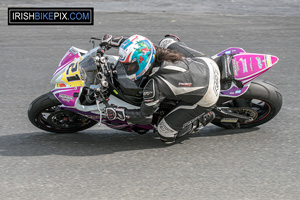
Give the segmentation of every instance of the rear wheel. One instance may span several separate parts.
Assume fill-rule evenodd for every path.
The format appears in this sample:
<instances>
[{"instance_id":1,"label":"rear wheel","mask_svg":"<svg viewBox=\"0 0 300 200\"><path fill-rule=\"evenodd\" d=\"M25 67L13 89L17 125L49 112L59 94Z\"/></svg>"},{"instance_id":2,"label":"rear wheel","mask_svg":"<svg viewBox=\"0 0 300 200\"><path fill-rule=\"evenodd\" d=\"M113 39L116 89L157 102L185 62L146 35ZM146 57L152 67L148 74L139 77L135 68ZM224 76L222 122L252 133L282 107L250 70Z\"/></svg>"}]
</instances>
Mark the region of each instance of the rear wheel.
<instances>
[{"instance_id":1,"label":"rear wheel","mask_svg":"<svg viewBox=\"0 0 300 200\"><path fill-rule=\"evenodd\" d=\"M34 100L30 105L28 111L28 115L29 119L33 125L43 130L52 132L61 133L71 133L83 130L94 126L97 122L93 120L83 116L70 111L66 110L60 108L61 103L55 98L51 92L43 95Z\"/></svg>"},{"instance_id":2,"label":"rear wheel","mask_svg":"<svg viewBox=\"0 0 300 200\"><path fill-rule=\"evenodd\" d=\"M267 122L272 119L277 115L281 108L282 104L282 96L276 87L271 84L267 82L260 81L256 81L251 83L250 87L246 93L240 97L236 99L224 98L220 98L217 105L219 107L226 107L235 113L242 114L252 118L253 120L240 124L240 128L249 128L253 127L258 126ZM212 123L218 126L226 128L236 128L235 124L225 123L221 123L220 119L216 118Z\"/></svg>"}]
</instances>

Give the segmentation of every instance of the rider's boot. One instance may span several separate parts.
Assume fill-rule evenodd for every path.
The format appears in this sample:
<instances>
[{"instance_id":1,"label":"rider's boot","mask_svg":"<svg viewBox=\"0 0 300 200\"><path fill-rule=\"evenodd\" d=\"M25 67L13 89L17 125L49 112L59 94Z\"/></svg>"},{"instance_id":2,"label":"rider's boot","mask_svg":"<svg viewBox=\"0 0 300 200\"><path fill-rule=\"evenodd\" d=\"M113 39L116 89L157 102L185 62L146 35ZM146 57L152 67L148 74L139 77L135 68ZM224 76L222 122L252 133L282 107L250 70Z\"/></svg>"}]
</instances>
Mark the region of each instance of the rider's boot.
<instances>
[{"instance_id":1,"label":"rider's boot","mask_svg":"<svg viewBox=\"0 0 300 200\"><path fill-rule=\"evenodd\" d=\"M212 121L215 117L215 113L213 111L209 111L209 112L203 115L201 122L202 125L205 126Z\"/></svg>"},{"instance_id":2,"label":"rider's boot","mask_svg":"<svg viewBox=\"0 0 300 200\"><path fill-rule=\"evenodd\" d=\"M172 44L180 41L179 37L175 35L169 34L168 35L164 35L166 36L158 43L158 46L166 49Z\"/></svg>"},{"instance_id":3,"label":"rider's boot","mask_svg":"<svg viewBox=\"0 0 300 200\"><path fill-rule=\"evenodd\" d=\"M174 144L176 141L176 137L168 138L161 136L160 137L161 141L166 144L169 145Z\"/></svg>"},{"instance_id":4,"label":"rider's boot","mask_svg":"<svg viewBox=\"0 0 300 200\"><path fill-rule=\"evenodd\" d=\"M196 133L202 129L215 118L215 113L213 111L209 111L209 112L205 114L198 120L194 123L193 124L193 131L190 133L192 134Z\"/></svg>"}]
</instances>

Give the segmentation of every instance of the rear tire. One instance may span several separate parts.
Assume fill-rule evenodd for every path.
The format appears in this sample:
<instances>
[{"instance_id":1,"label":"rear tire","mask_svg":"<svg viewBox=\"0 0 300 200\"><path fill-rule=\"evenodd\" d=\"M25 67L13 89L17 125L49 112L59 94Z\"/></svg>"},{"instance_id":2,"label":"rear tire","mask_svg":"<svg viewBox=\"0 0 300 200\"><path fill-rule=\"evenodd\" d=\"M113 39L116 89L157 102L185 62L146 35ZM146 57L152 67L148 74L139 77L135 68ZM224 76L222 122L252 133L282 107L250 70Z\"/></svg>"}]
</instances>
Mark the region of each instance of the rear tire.
<instances>
[{"instance_id":1,"label":"rear tire","mask_svg":"<svg viewBox=\"0 0 300 200\"><path fill-rule=\"evenodd\" d=\"M243 95L237 98L229 98L221 97L216 105L222 107L222 106L235 108L238 107L244 107L256 110L258 115L255 120L247 123L241 123L239 128L249 128L258 126L267 122L274 118L280 110L282 106L282 96L278 89L270 83L265 81L256 81L252 82L247 92ZM229 128L234 128L234 126L229 126L220 122L220 120L215 119L212 123L220 127Z\"/></svg>"},{"instance_id":2,"label":"rear tire","mask_svg":"<svg viewBox=\"0 0 300 200\"><path fill-rule=\"evenodd\" d=\"M83 116L67 110L59 109L61 104L54 96L51 92L43 95L35 99L30 105L28 111L28 117L31 123L38 128L46 131L58 133L71 133L87 129L95 125L97 122L91 119L87 118Z\"/></svg>"}]
</instances>

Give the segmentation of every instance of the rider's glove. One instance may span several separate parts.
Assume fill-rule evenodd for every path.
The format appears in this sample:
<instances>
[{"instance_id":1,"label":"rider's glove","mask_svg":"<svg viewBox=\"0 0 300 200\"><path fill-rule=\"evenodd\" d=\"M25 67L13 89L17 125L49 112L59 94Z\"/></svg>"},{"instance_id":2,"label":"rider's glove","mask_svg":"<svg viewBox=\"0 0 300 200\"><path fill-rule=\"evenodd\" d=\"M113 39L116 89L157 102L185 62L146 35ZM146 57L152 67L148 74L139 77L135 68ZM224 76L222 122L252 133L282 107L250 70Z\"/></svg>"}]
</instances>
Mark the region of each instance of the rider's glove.
<instances>
[{"instance_id":1,"label":"rider's glove","mask_svg":"<svg viewBox=\"0 0 300 200\"><path fill-rule=\"evenodd\" d=\"M103 36L102 41L100 44L101 47L105 46L108 49L112 47L119 47L123 41L124 37L123 36L117 37L107 34Z\"/></svg>"},{"instance_id":2,"label":"rider's glove","mask_svg":"<svg viewBox=\"0 0 300 200\"><path fill-rule=\"evenodd\" d=\"M124 121L126 120L125 109L126 108L118 107L110 107L106 108L106 114L108 119L111 120L120 119L118 120Z\"/></svg>"}]
</instances>

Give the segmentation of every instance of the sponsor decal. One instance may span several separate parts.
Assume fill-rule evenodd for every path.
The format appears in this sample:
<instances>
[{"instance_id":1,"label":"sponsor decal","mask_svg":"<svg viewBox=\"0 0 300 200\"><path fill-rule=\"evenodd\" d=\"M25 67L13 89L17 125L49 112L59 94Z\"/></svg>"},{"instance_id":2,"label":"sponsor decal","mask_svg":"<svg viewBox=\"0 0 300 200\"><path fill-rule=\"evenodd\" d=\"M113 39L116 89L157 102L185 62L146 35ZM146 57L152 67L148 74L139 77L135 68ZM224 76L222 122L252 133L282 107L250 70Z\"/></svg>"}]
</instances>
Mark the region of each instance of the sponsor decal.
<instances>
[{"instance_id":1,"label":"sponsor decal","mask_svg":"<svg viewBox=\"0 0 300 200\"><path fill-rule=\"evenodd\" d=\"M236 59L233 59L232 61L234 73L234 75L238 76L239 69L238 62L237 63Z\"/></svg>"},{"instance_id":2,"label":"sponsor decal","mask_svg":"<svg viewBox=\"0 0 300 200\"><path fill-rule=\"evenodd\" d=\"M63 94L59 94L59 98L60 98L64 101L69 102L73 100L74 98L75 97Z\"/></svg>"},{"instance_id":3,"label":"sponsor decal","mask_svg":"<svg viewBox=\"0 0 300 200\"><path fill-rule=\"evenodd\" d=\"M253 71L252 58L250 58L250 67L251 71Z\"/></svg>"},{"instance_id":4,"label":"sponsor decal","mask_svg":"<svg viewBox=\"0 0 300 200\"><path fill-rule=\"evenodd\" d=\"M12 7L8 9L8 25L93 25L94 21L94 8L90 7L86 8L72 7L68 8L50 7L38 7L34 8L24 7L22 8Z\"/></svg>"},{"instance_id":5,"label":"sponsor decal","mask_svg":"<svg viewBox=\"0 0 300 200\"><path fill-rule=\"evenodd\" d=\"M178 83L178 86L182 86L189 87L193 84L191 83Z\"/></svg>"},{"instance_id":6,"label":"sponsor decal","mask_svg":"<svg viewBox=\"0 0 300 200\"><path fill-rule=\"evenodd\" d=\"M153 91L144 91L143 94L145 96L153 94Z\"/></svg>"},{"instance_id":7,"label":"sponsor decal","mask_svg":"<svg viewBox=\"0 0 300 200\"><path fill-rule=\"evenodd\" d=\"M213 66L214 78L214 84L213 89L217 97L219 96L220 89L219 76L219 75L214 67Z\"/></svg>"},{"instance_id":8,"label":"sponsor decal","mask_svg":"<svg viewBox=\"0 0 300 200\"><path fill-rule=\"evenodd\" d=\"M262 62L260 57L256 57L257 62L259 69L262 69Z\"/></svg>"},{"instance_id":9,"label":"sponsor decal","mask_svg":"<svg viewBox=\"0 0 300 200\"><path fill-rule=\"evenodd\" d=\"M246 59L241 58L238 60L242 63L243 69L243 73L247 73L248 71Z\"/></svg>"}]
</instances>

